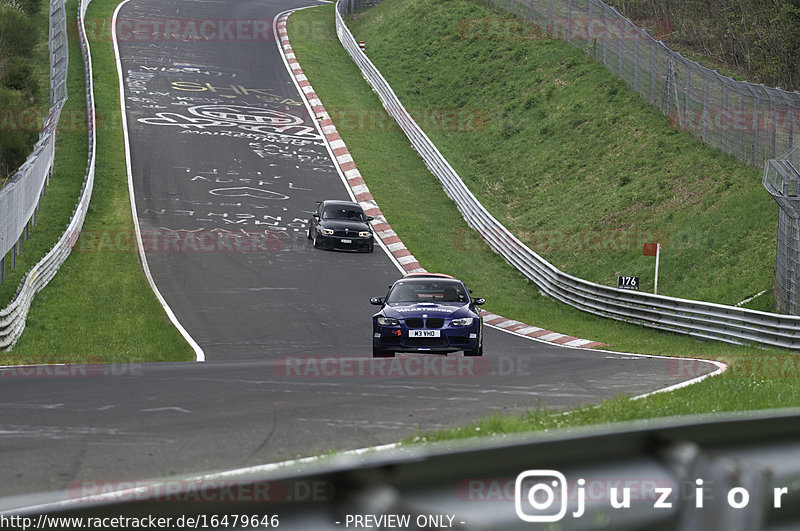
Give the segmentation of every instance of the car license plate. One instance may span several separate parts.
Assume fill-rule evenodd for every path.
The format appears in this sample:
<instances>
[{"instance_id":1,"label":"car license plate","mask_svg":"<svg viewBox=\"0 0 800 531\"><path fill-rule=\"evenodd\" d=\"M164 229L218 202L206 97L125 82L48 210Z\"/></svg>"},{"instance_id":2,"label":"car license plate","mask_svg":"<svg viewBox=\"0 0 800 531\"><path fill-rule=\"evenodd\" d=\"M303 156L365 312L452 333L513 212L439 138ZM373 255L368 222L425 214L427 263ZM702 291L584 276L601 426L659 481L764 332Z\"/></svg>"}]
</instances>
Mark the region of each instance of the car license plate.
<instances>
[{"instance_id":1,"label":"car license plate","mask_svg":"<svg viewBox=\"0 0 800 531\"><path fill-rule=\"evenodd\" d=\"M352 243L352 240L350 239L343 239L342 238L341 243L348 244Z\"/></svg>"},{"instance_id":2,"label":"car license plate","mask_svg":"<svg viewBox=\"0 0 800 531\"><path fill-rule=\"evenodd\" d=\"M440 330L409 330L409 337L414 338L436 338L440 337Z\"/></svg>"}]
</instances>

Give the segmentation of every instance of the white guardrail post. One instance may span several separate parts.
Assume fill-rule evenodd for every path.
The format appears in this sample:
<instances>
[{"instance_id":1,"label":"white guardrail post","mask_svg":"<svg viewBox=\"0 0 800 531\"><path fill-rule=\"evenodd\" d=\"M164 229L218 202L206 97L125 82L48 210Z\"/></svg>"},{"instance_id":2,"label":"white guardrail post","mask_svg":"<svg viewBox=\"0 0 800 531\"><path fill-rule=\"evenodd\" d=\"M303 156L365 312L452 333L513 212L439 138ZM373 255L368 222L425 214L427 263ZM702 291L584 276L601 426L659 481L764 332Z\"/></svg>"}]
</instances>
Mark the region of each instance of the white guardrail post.
<instances>
[{"instance_id":1,"label":"white guardrail post","mask_svg":"<svg viewBox=\"0 0 800 531\"><path fill-rule=\"evenodd\" d=\"M800 317L763 312L737 307L619 289L590 282L564 273L527 247L488 212L469 190L458 175L405 109L385 79L360 48L342 18L346 8L346 1L338 0L336 6L336 29L338 38L382 101L385 108L403 130L432 173L438 178L447 194L456 204L468 224L481 235L491 248L538 286L544 294L586 312L617 320L695 337L737 344L755 344L800 350Z\"/></svg>"},{"instance_id":2,"label":"white guardrail post","mask_svg":"<svg viewBox=\"0 0 800 531\"><path fill-rule=\"evenodd\" d=\"M23 278L11 303L0 311L0 351L11 349L23 332L28 311L35 295L48 284L70 253L82 228L93 189L95 165L96 131L91 56L84 23L85 14L90 0L81 0L79 5L78 26L82 53L85 69L87 110L89 133L89 150L87 167L79 200L67 228L54 246ZM51 25L50 38L51 60L51 93L60 100L55 102L45 127L47 133L37 146L32 157L46 150L47 156L37 156L47 164L39 162L42 187L51 169L54 150L54 138L58 115L66 97L66 68L67 63L66 38L66 18L64 14L64 0L53 0L51 4ZM33 196L35 200L28 203L32 216L43 188L39 188ZM60 11L61 30L54 31L52 25L53 17ZM2 248L4 227L0 225L0 252L3 256L8 249ZM13 179L2 191L7 193L6 188L17 185ZM27 224L29 217L24 217L23 225ZM53 74L58 69L59 75Z\"/></svg>"}]
</instances>

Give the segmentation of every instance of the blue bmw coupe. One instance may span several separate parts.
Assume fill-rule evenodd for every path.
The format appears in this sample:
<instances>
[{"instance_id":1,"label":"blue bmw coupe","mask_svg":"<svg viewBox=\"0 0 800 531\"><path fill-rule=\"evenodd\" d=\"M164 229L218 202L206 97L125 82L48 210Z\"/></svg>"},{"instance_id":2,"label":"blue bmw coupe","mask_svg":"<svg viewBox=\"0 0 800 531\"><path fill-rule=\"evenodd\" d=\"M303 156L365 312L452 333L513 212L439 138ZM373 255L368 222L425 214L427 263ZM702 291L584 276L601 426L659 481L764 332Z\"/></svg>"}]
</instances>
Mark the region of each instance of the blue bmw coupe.
<instances>
[{"instance_id":1,"label":"blue bmw coupe","mask_svg":"<svg viewBox=\"0 0 800 531\"><path fill-rule=\"evenodd\" d=\"M394 357L396 352L415 352L445 354L462 350L465 356L483 356L483 326L481 314L477 307L485 302L482 298L473 298L463 282L448 275L429 273L412 273L395 282L385 297L373 297L370 304L382 306L373 317L373 357Z\"/></svg>"}]
</instances>

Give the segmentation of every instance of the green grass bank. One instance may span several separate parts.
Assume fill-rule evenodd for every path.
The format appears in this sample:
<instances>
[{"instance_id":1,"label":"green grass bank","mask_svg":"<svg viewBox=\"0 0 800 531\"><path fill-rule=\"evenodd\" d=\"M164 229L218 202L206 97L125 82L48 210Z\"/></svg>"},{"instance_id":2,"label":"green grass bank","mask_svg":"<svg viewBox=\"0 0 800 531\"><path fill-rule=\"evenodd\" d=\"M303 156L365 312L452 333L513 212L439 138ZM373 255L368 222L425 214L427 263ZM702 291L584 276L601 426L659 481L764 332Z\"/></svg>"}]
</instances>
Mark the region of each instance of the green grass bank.
<instances>
[{"instance_id":1,"label":"green grass bank","mask_svg":"<svg viewBox=\"0 0 800 531\"><path fill-rule=\"evenodd\" d=\"M473 127L445 127L432 120L422 126L489 211L537 252L565 272L602 284L616 285L617 275L641 276L643 290L653 290L654 261L641 253L644 241L660 241L663 247L658 292L667 295L733 305L773 286L778 207L761 185L761 172L704 145L688 133L675 129L662 114L634 93L604 67L565 42L544 37L516 38L473 22L509 16L483 1L390 0L356 17L351 26L358 39L367 41L367 53L409 109L423 109L430 114L453 109L466 109L484 120ZM753 300L753 308L772 310L770 294Z\"/></svg>"}]
</instances>

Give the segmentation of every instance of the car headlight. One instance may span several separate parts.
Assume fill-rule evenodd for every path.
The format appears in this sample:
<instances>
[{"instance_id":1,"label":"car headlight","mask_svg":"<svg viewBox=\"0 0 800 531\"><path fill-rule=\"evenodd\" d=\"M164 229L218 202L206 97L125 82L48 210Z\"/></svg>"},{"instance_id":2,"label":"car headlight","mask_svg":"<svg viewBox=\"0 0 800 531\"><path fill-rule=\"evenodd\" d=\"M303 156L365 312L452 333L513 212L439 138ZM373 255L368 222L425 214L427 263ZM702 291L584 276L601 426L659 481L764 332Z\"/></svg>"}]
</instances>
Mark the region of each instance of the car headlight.
<instances>
[{"instance_id":1,"label":"car headlight","mask_svg":"<svg viewBox=\"0 0 800 531\"><path fill-rule=\"evenodd\" d=\"M334 234L334 230L330 229L320 228L320 232L325 235L332 235Z\"/></svg>"},{"instance_id":2,"label":"car headlight","mask_svg":"<svg viewBox=\"0 0 800 531\"><path fill-rule=\"evenodd\" d=\"M458 318L460 319L455 319L450 322L451 326L468 326L472 325L473 321L473 318Z\"/></svg>"},{"instance_id":3,"label":"car headlight","mask_svg":"<svg viewBox=\"0 0 800 531\"><path fill-rule=\"evenodd\" d=\"M395 326L399 325L399 321L397 319L389 317L384 317L382 316L377 318L378 325L379 324L383 326Z\"/></svg>"},{"instance_id":4,"label":"car headlight","mask_svg":"<svg viewBox=\"0 0 800 531\"><path fill-rule=\"evenodd\" d=\"M359 237L365 238L370 236L372 234L368 231L360 231L358 234Z\"/></svg>"}]
</instances>

